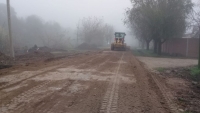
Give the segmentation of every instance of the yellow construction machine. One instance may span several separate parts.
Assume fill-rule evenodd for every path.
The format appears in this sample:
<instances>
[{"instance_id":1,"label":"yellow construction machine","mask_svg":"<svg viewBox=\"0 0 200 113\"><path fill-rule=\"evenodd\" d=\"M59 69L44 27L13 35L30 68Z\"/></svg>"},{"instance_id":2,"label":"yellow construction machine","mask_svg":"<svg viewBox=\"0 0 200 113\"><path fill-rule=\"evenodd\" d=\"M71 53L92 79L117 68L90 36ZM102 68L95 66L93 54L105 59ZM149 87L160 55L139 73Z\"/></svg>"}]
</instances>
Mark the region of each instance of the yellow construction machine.
<instances>
[{"instance_id":1,"label":"yellow construction machine","mask_svg":"<svg viewBox=\"0 0 200 113\"><path fill-rule=\"evenodd\" d=\"M115 32L115 40L111 45L111 50L124 50L125 51L127 47L126 48L125 38L126 34L123 32Z\"/></svg>"}]
</instances>

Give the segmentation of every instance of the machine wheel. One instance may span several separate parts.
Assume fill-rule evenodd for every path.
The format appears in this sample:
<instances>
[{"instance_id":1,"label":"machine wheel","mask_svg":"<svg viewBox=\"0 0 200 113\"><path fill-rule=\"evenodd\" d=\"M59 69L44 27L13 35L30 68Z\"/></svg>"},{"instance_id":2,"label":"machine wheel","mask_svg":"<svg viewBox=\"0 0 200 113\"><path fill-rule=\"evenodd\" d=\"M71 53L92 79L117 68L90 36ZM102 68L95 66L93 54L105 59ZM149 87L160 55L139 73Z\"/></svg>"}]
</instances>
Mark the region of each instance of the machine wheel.
<instances>
[{"instance_id":1,"label":"machine wheel","mask_svg":"<svg viewBox=\"0 0 200 113\"><path fill-rule=\"evenodd\" d=\"M126 46L124 46L123 50L126 51Z\"/></svg>"}]
</instances>

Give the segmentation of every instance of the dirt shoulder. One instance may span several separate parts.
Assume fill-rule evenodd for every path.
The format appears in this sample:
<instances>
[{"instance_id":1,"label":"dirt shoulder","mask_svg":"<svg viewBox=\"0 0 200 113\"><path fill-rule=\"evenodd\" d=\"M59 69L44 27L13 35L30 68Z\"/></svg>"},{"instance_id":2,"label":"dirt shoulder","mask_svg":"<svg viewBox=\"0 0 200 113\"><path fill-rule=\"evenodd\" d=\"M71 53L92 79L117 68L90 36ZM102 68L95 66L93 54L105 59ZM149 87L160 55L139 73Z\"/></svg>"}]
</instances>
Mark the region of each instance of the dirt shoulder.
<instances>
[{"instance_id":1,"label":"dirt shoulder","mask_svg":"<svg viewBox=\"0 0 200 113\"><path fill-rule=\"evenodd\" d=\"M181 59L163 58L143 57L137 57L138 59L146 65L148 69L152 71L153 76L156 76L164 88L166 92L163 94L167 95L164 97L168 97L168 103L172 105L172 109L174 109L179 112L186 113L186 112L191 113L199 113L200 111L200 99L199 94L200 96L200 90L198 82L193 81L193 79L191 73L191 66L197 64L197 60L191 59ZM155 70L159 68L162 68L162 70Z\"/></svg>"}]
</instances>

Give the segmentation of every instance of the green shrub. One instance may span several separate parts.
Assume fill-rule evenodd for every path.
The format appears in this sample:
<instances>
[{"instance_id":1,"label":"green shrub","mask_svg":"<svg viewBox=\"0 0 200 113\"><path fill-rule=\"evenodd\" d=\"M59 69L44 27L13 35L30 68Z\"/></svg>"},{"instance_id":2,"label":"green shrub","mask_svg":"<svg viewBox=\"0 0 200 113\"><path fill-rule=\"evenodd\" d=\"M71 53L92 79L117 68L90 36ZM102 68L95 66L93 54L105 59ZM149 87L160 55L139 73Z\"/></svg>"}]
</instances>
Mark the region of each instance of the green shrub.
<instances>
[{"instance_id":1,"label":"green shrub","mask_svg":"<svg viewBox=\"0 0 200 113\"><path fill-rule=\"evenodd\" d=\"M190 74L192 75L192 79L196 81L200 81L200 69L197 68L199 67L194 67L190 69Z\"/></svg>"},{"instance_id":2,"label":"green shrub","mask_svg":"<svg viewBox=\"0 0 200 113\"><path fill-rule=\"evenodd\" d=\"M165 68L160 67L155 69L160 72L164 72L165 70Z\"/></svg>"},{"instance_id":3,"label":"green shrub","mask_svg":"<svg viewBox=\"0 0 200 113\"><path fill-rule=\"evenodd\" d=\"M182 112L185 113L192 113L194 112L187 111Z\"/></svg>"}]
</instances>

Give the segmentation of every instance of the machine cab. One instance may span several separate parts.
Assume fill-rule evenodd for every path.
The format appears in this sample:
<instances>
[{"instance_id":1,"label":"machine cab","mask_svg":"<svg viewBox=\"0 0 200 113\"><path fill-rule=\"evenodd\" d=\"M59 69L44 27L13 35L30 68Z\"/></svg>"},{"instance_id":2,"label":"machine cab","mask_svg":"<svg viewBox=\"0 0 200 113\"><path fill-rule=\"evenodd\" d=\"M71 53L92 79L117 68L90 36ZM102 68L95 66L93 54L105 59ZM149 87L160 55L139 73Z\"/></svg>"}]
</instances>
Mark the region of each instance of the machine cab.
<instances>
[{"instance_id":1,"label":"machine cab","mask_svg":"<svg viewBox=\"0 0 200 113\"><path fill-rule=\"evenodd\" d=\"M115 39L116 43L124 43L124 39L126 35L124 32L115 32Z\"/></svg>"}]
</instances>

